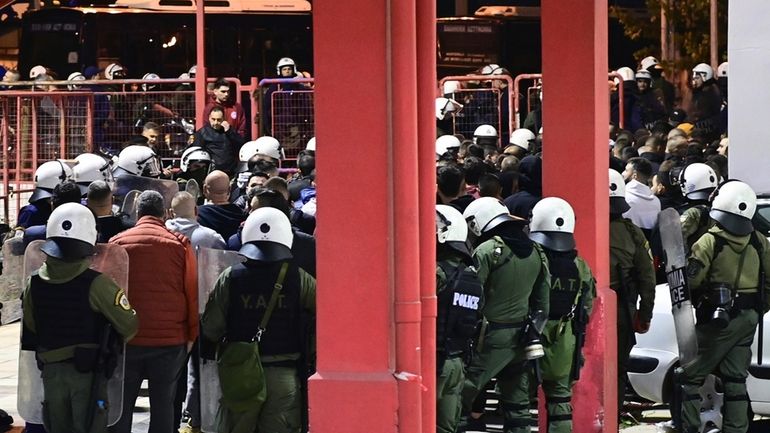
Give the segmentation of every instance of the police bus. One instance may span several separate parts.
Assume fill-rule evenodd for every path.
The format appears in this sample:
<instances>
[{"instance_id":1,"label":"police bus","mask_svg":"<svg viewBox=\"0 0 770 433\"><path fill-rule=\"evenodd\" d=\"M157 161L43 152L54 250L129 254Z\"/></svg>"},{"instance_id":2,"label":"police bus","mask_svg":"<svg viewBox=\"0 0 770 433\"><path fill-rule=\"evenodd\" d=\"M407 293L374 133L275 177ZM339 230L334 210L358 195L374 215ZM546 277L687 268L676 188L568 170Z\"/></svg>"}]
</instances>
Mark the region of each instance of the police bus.
<instances>
[{"instance_id":1,"label":"police bus","mask_svg":"<svg viewBox=\"0 0 770 433\"><path fill-rule=\"evenodd\" d=\"M19 64L19 71L28 71L32 66L40 64L53 69L61 78L92 65L103 67L116 61L127 69L129 78L141 78L145 73L153 72L164 78L175 78L196 63L195 1L189 0L103 0L97 4L68 7L50 7L28 11L23 15ZM209 76L226 76L244 79L252 77L271 77L275 75L275 64L282 57L293 57L301 70L312 70L312 32L311 3L305 0L205 0L206 60Z\"/></svg>"}]
</instances>

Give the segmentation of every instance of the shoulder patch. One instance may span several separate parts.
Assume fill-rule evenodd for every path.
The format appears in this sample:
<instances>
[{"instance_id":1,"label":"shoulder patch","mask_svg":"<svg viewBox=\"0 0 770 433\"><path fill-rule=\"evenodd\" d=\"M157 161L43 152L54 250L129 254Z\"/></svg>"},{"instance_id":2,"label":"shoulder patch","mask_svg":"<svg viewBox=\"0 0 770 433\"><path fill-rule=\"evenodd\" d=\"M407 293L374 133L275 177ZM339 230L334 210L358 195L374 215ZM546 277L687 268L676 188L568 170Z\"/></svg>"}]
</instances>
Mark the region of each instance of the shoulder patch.
<instances>
[{"instance_id":1,"label":"shoulder patch","mask_svg":"<svg viewBox=\"0 0 770 433\"><path fill-rule=\"evenodd\" d=\"M123 310L128 311L132 308L131 307L128 298L127 298L123 289L118 289L120 290L116 293L115 302L115 306L120 306Z\"/></svg>"}]
</instances>

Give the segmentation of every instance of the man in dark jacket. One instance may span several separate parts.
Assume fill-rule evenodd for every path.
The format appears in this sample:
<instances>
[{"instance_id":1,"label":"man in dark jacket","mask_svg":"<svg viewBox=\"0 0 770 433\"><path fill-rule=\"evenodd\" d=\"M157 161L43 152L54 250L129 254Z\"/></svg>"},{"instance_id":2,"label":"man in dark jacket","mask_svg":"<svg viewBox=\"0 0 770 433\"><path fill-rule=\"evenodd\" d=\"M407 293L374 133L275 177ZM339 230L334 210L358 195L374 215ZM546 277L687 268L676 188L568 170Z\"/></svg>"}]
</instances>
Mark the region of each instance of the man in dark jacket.
<instances>
[{"instance_id":1,"label":"man in dark jacket","mask_svg":"<svg viewBox=\"0 0 770 433\"><path fill-rule=\"evenodd\" d=\"M519 180L519 191L505 199L504 203L512 215L522 218L528 219L531 211L534 206L542 197L542 160L536 156L528 156L523 158L519 166L520 173Z\"/></svg>"},{"instance_id":2,"label":"man in dark jacket","mask_svg":"<svg viewBox=\"0 0 770 433\"><path fill-rule=\"evenodd\" d=\"M225 239L235 234L241 224L246 218L246 216L240 207L229 202L229 178L223 171L215 170L208 175L204 183L203 192L209 204L198 207L198 221L201 226L210 228L217 232Z\"/></svg>"},{"instance_id":3,"label":"man in dark jacket","mask_svg":"<svg viewBox=\"0 0 770 433\"><path fill-rule=\"evenodd\" d=\"M192 146L199 146L210 154L214 165L214 170L221 170L231 177L235 172L238 161L237 157L239 149L244 142L243 138L230 125L225 119L225 112L220 106L214 106L209 113L209 124L204 126L195 133Z\"/></svg>"},{"instance_id":4,"label":"man in dark jacket","mask_svg":"<svg viewBox=\"0 0 770 433\"><path fill-rule=\"evenodd\" d=\"M231 92L230 83L223 78L218 78L214 84L214 88L208 103L204 108L204 115L208 116L214 107L222 108L224 115L224 120L242 139L243 142L247 136L247 120L243 108L240 103L234 101L231 97Z\"/></svg>"},{"instance_id":5,"label":"man in dark jacket","mask_svg":"<svg viewBox=\"0 0 770 433\"><path fill-rule=\"evenodd\" d=\"M707 136L709 141L717 138L720 132L720 114L722 106L722 98L715 80L713 70L709 65L702 63L697 65L693 68L692 83L693 88L692 107L689 114L688 122L693 124L697 128L706 130L708 132Z\"/></svg>"}]
</instances>

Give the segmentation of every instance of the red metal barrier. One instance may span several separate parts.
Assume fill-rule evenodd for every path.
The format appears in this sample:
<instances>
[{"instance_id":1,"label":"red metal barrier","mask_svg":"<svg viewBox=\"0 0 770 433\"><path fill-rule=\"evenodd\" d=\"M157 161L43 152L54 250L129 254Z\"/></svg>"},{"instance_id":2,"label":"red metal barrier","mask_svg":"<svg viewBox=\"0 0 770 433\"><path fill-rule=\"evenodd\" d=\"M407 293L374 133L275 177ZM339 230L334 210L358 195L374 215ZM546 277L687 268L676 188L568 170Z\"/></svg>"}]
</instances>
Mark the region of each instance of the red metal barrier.
<instances>
[{"instance_id":1,"label":"red metal barrier","mask_svg":"<svg viewBox=\"0 0 770 433\"><path fill-rule=\"evenodd\" d=\"M454 92L453 97L457 102L463 104L463 110L453 117L453 132L461 134L467 138L472 138L476 128L483 124L490 124L496 128L500 137L498 144L507 139L508 134L515 129L515 125L510 108L514 103L516 92L512 92L514 81L509 75L464 75L443 77L439 82L439 95L443 96L443 86L448 81L458 81L464 86ZM491 87L484 87L483 83L489 83Z\"/></svg>"},{"instance_id":2,"label":"red metal barrier","mask_svg":"<svg viewBox=\"0 0 770 433\"><path fill-rule=\"evenodd\" d=\"M518 95L520 86L522 80L542 80L542 74L521 74L515 77L513 88L514 86L514 94ZM515 129L520 128L522 123L520 117L520 102L518 98L515 98L514 102L515 112ZM618 98L619 106L623 108L624 96L624 90L621 84L618 88ZM624 78L614 70L608 74L608 78L612 79L617 77L622 84ZM624 112L620 109L619 116L619 126L622 130L625 125ZM528 97L527 101L528 105L528 110L531 105Z\"/></svg>"},{"instance_id":3,"label":"red metal barrier","mask_svg":"<svg viewBox=\"0 0 770 433\"><path fill-rule=\"evenodd\" d=\"M260 114L260 123L263 134L275 137L281 144L284 149L287 159L295 159L300 151L304 149L309 139L315 135L314 92L314 78L292 78L290 79L264 79L259 82L258 100L263 109Z\"/></svg>"},{"instance_id":4,"label":"red metal barrier","mask_svg":"<svg viewBox=\"0 0 770 433\"><path fill-rule=\"evenodd\" d=\"M13 221L26 196L20 194L32 192L34 173L40 163L54 159L72 159L79 154L97 149L116 154L129 139L140 134L145 123L151 121L160 125L160 137L154 147L157 152L168 164L179 158L191 135L197 128L194 124L196 110L191 80L163 79L157 80L29 81L2 84L11 90L0 90L0 142L3 146L1 166L0 193L1 214L5 222ZM235 101L250 101L253 114L258 114L257 106L251 95L258 89L256 77L251 79L250 85L244 87L237 78L224 78L234 84ZM256 132L256 125L251 121L251 133Z\"/></svg>"}]
</instances>

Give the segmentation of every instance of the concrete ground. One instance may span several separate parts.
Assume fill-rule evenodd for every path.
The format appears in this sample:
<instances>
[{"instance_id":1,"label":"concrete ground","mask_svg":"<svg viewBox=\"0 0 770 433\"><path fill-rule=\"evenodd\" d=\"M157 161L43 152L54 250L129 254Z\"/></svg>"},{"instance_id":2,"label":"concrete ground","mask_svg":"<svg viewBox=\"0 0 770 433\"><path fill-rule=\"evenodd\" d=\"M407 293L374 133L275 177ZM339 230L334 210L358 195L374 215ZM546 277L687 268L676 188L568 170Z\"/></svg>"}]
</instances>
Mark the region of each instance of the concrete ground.
<instances>
[{"instance_id":1,"label":"concrete ground","mask_svg":"<svg viewBox=\"0 0 770 433\"><path fill-rule=\"evenodd\" d=\"M23 426L24 424L17 411L17 380L19 339L20 327L19 323L0 326L0 408L8 412L14 419L14 426ZM669 420L669 411L664 408L653 408L642 412L642 417L639 424L620 428L623 433L651 433L658 432L655 423ZM147 433L149 425L149 401L147 397L140 397L134 410L133 427L133 433ZM770 419L763 419L752 429L752 433L766 432L770 431ZM491 432L502 432L502 425L490 424L487 430Z\"/></svg>"}]
</instances>

